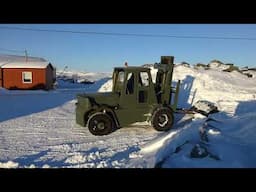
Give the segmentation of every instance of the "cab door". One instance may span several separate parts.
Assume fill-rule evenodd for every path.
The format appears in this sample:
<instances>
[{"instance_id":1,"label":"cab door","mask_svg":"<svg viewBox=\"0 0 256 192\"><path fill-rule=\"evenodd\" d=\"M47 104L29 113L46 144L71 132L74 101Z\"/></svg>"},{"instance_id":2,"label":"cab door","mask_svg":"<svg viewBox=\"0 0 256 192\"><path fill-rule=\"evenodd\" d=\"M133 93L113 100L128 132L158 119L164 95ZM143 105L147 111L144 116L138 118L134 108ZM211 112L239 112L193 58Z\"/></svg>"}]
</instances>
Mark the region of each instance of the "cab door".
<instances>
[{"instance_id":1,"label":"cab door","mask_svg":"<svg viewBox=\"0 0 256 192\"><path fill-rule=\"evenodd\" d=\"M138 84L137 95L137 100L136 98L137 104L137 109L136 109L138 114L140 114L140 121L144 121L148 118L147 117L149 111L150 95L150 80L151 80L149 75L148 72L144 71L142 71L138 73L138 79L137 86Z\"/></svg>"},{"instance_id":2,"label":"cab door","mask_svg":"<svg viewBox=\"0 0 256 192\"><path fill-rule=\"evenodd\" d=\"M120 104L119 108L116 112L117 115L119 120L120 125L123 126L133 123L137 122L146 121L149 114L150 108L151 107L150 103L152 103L152 98L151 93L153 89L153 84L149 82L152 82L151 77L148 73L150 72L144 71L127 71L125 75L124 74L124 79L123 88L120 97Z\"/></svg>"},{"instance_id":3,"label":"cab door","mask_svg":"<svg viewBox=\"0 0 256 192\"><path fill-rule=\"evenodd\" d=\"M119 120L120 125L123 126L133 123L140 120L140 115L138 112L137 93L137 72L131 71L126 71L124 78L123 88L121 92L120 99L120 103L119 108L116 112L117 115Z\"/></svg>"}]
</instances>

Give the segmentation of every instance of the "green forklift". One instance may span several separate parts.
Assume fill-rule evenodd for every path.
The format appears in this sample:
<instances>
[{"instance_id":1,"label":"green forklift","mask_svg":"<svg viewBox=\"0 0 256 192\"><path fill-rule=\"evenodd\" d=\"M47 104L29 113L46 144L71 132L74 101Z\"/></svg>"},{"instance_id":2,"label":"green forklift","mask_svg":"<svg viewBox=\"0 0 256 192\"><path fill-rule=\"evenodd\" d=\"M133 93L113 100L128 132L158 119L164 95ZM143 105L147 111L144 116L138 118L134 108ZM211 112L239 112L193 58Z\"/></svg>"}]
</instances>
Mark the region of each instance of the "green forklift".
<instances>
[{"instance_id":1,"label":"green forklift","mask_svg":"<svg viewBox=\"0 0 256 192\"><path fill-rule=\"evenodd\" d=\"M114 68L113 77L112 75L113 83L112 92L85 94L77 94L76 113L76 123L82 126L87 126L90 132L94 135L106 135L119 128L127 126L137 122L149 122L158 131L167 131L172 128L174 120L174 113L177 107L179 89L180 81L177 82L176 88L172 86L173 65L174 57L172 56L161 56L161 63L154 63L154 68L158 69L155 83L153 83L151 74L149 68L128 66Z\"/></svg>"}]
</instances>

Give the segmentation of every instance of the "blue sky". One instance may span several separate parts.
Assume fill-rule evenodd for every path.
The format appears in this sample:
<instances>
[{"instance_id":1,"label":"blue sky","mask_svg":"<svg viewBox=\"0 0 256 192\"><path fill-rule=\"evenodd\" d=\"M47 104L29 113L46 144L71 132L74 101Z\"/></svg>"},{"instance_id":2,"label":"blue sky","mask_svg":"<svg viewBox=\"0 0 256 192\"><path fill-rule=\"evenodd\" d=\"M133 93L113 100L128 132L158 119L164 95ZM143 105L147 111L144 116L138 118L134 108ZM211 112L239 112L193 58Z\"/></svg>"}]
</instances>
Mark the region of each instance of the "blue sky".
<instances>
[{"instance_id":1,"label":"blue sky","mask_svg":"<svg viewBox=\"0 0 256 192\"><path fill-rule=\"evenodd\" d=\"M158 62L161 55L173 55L175 58L175 62L180 62L185 61L194 65L199 62L206 63L214 59L218 59L225 63L233 63L240 66L247 66L256 67L256 41L250 40L192 39L153 37L115 36L96 35L65 33L29 31L0 29L0 48L16 50L27 50L30 56L36 56L45 58L51 62L56 66L58 70L62 70L66 65L70 69L83 71L102 72L111 72L114 66L122 66L125 61L130 65L140 65L150 63ZM26 27L38 29L85 31L113 33L157 34L158 35L197 36L222 37L233 37L256 38L256 24L64 24L0 24L0 27L6 26L13 27ZM15 53L0 50L0 53L11 54Z\"/></svg>"}]
</instances>

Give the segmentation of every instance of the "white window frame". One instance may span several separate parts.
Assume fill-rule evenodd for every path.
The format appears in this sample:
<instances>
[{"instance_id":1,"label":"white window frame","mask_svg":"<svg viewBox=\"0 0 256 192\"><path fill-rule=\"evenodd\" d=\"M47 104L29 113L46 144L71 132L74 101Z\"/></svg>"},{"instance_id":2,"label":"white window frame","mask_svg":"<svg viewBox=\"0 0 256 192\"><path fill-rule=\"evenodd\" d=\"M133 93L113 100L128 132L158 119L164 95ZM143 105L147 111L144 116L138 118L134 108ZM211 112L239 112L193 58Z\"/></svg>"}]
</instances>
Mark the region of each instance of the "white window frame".
<instances>
[{"instance_id":1,"label":"white window frame","mask_svg":"<svg viewBox=\"0 0 256 192\"><path fill-rule=\"evenodd\" d=\"M33 79L33 75L31 71L26 71L22 72L22 82L26 84L31 84ZM26 72L27 73L30 73L31 75L31 81L27 82L28 81L24 81L25 77Z\"/></svg>"}]
</instances>

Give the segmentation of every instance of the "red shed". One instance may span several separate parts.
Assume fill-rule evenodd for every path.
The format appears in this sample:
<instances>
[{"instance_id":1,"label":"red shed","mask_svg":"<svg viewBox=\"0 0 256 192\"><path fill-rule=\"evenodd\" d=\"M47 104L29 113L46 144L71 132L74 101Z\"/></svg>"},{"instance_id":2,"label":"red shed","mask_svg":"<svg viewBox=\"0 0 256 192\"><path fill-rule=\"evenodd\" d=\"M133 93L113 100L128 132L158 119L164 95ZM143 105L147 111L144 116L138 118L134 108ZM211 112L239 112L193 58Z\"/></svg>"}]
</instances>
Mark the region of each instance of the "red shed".
<instances>
[{"instance_id":1,"label":"red shed","mask_svg":"<svg viewBox=\"0 0 256 192\"><path fill-rule=\"evenodd\" d=\"M44 61L36 61L22 62L16 61L18 62L11 62L4 64L0 67L0 86L1 86L7 89L44 89L48 90L53 88L54 82L55 82L56 72L51 63Z\"/></svg>"},{"instance_id":2,"label":"red shed","mask_svg":"<svg viewBox=\"0 0 256 192\"><path fill-rule=\"evenodd\" d=\"M2 87L2 70L0 65L0 87Z\"/></svg>"}]
</instances>

